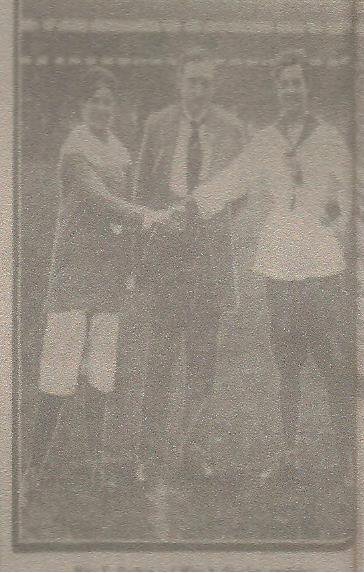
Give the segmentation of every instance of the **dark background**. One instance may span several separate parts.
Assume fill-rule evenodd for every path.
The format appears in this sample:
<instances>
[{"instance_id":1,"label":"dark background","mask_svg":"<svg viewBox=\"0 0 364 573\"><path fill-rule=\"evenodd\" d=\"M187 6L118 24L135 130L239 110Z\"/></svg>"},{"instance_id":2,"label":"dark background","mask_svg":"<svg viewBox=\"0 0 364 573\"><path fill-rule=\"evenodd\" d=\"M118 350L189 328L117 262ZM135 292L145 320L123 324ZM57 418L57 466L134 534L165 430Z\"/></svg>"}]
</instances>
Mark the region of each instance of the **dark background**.
<instances>
[{"instance_id":1,"label":"dark background","mask_svg":"<svg viewBox=\"0 0 364 573\"><path fill-rule=\"evenodd\" d=\"M126 2L50 2L37 0L24 2L22 20L27 23L20 39L20 119L19 132L21 143L19 180L21 272L20 276L21 344L22 444L25 457L37 401L36 387L44 319L43 310L58 201L58 189L55 173L60 145L71 127L78 121L78 91L87 58L91 57L113 70L119 81L119 115L114 129L135 158L144 122L149 113L171 103L176 97L174 60L182 45L198 43L210 48L212 56L226 60L218 66L215 101L238 115L251 132L274 120L276 111L268 60L279 50L289 47L305 49L313 64L311 80L313 109L338 127L351 145L353 140L352 37L349 32L333 33L331 27L337 25L341 5L333 12L329 3L311 3L309 11L296 2L280 4L273 11L258 4L233 1L185 2L138 1ZM277 452L279 425L277 394L279 380L268 342L268 319L263 286L249 271L256 239L265 206L257 201L234 222L237 284L241 306L224 321L222 332L221 370L214 399L216 431L208 438L222 475L232 475L243 469L248 474L257 476ZM109 453L126 463L137 438L148 340L137 301L130 301L122 311L122 335L120 343L123 377L119 389L121 400L117 410L111 404L107 430ZM318 461L318 469L333 462L335 450L329 447L331 437L323 387L314 366L309 364L303 375L305 397L301 425L304 464L309 466L313 455ZM83 455L82 428L82 398L81 394L69 407L57 442L67 444L75 459ZM96 17L123 23L140 19L139 32L62 32L62 20L100 22ZM190 32L188 24L192 19L200 26L217 20L243 23L246 31L210 33ZM170 415L172 431L176 431L183 397L183 361L177 368ZM261 508L252 510L257 520L250 530L233 535L260 539L266 517ZM331 492L330 509L322 516L329 530L342 514L342 507L331 503L336 494ZM163 17L178 24L179 32L171 33L160 30ZM32 526L25 537L40 539L49 534ZM313 23L322 27L319 33L307 31L307 13ZM278 31L277 26L283 22L294 25L294 33ZM55 18L57 23L44 30L48 18ZM119 526L115 534L119 538L128 534ZM146 19L153 23L155 31L149 32ZM195 536L210 534L200 532L197 519ZM344 320L338 308L337 321ZM115 59L105 65L105 57ZM67 527L62 536L70 534Z\"/></svg>"}]
</instances>

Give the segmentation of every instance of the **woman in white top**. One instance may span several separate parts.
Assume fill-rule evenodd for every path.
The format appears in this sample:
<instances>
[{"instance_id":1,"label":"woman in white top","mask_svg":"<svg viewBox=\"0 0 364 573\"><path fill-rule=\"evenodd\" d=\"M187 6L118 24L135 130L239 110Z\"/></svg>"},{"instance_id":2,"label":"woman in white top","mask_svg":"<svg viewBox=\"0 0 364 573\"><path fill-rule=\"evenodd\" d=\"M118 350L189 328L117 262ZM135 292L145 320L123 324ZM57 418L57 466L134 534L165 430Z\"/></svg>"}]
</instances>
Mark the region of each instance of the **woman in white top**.
<instances>
[{"instance_id":1,"label":"woman in white top","mask_svg":"<svg viewBox=\"0 0 364 573\"><path fill-rule=\"evenodd\" d=\"M59 215L54 244L46 309L46 322L39 378L40 399L31 446L29 474L37 480L47 455L61 409L67 398L73 396L82 379L85 387L85 410L89 444L93 460L98 462L100 457L105 398L114 388L119 328L118 314L125 292L125 284L132 269L132 255L130 225L134 228L144 228L163 219L163 214L133 204L129 199L128 173L131 163L128 151L112 131L114 116L116 81L111 73L101 68L92 68L81 84L82 98L82 122L70 133L61 149L59 165L61 188Z\"/></svg>"},{"instance_id":2,"label":"woman in white top","mask_svg":"<svg viewBox=\"0 0 364 573\"><path fill-rule=\"evenodd\" d=\"M308 88L305 72L305 61L295 54L287 54L280 60L276 69L276 83L281 112L278 122L257 134L252 142L224 173L195 192L194 197L201 216L208 220L237 198L254 192L268 193L271 200L271 209L261 230L253 270L266 278L267 297L271 312L271 343L281 375L280 399L285 450L291 458L295 447L301 394L299 376L309 352L313 355L326 383L334 429L342 458L347 459L354 445L354 378L348 366L349 359L338 356L333 328L335 315L347 303L350 292L345 276L346 264L342 239L346 233L351 214L351 165L347 147L337 130L324 121L313 116L308 108ZM290 459L285 472L293 466Z\"/></svg>"}]
</instances>

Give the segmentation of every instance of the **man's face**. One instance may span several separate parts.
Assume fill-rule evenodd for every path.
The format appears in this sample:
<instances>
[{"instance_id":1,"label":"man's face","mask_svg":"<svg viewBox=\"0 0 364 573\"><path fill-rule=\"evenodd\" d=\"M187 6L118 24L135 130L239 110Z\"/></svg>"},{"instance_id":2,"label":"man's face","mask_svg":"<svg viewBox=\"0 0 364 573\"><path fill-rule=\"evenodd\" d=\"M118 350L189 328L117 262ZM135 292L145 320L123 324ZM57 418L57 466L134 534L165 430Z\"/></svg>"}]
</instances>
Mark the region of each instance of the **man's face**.
<instances>
[{"instance_id":1,"label":"man's face","mask_svg":"<svg viewBox=\"0 0 364 573\"><path fill-rule=\"evenodd\" d=\"M296 64L282 69L277 78L277 91L280 104L283 113L291 116L300 115L305 112L307 105L308 93L307 86L302 67Z\"/></svg>"},{"instance_id":2,"label":"man's face","mask_svg":"<svg viewBox=\"0 0 364 573\"><path fill-rule=\"evenodd\" d=\"M197 116L204 112L211 102L213 91L214 72L211 66L208 62L188 62L184 67L181 73L180 82L180 90L182 102L189 113L193 116Z\"/></svg>"}]
</instances>

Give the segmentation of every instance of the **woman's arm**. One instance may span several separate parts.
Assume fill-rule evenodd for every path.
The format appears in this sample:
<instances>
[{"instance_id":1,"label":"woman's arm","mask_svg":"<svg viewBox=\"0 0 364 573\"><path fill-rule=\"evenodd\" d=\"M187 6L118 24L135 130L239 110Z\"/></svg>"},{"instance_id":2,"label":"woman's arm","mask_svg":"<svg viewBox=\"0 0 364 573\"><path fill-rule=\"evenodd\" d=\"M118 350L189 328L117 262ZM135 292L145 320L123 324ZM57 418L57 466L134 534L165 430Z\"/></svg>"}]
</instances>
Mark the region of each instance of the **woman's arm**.
<instances>
[{"instance_id":1,"label":"woman's arm","mask_svg":"<svg viewBox=\"0 0 364 573\"><path fill-rule=\"evenodd\" d=\"M65 188L75 188L77 193L81 193L86 200L90 201L110 210L145 228L149 228L156 224L164 223L170 219L171 213L165 210L155 211L143 206L134 204L119 197L110 192L102 179L83 157L79 154L73 154L64 158L61 167L61 178Z\"/></svg>"},{"instance_id":2,"label":"woman's arm","mask_svg":"<svg viewBox=\"0 0 364 573\"><path fill-rule=\"evenodd\" d=\"M340 149L337 149L338 153L335 153L334 163L334 172L332 175L332 183L334 188L334 192L339 206L340 212L339 220L343 227L347 227L352 217L353 195L354 175L354 169L352 159L346 144L343 141L342 147L340 144Z\"/></svg>"},{"instance_id":3,"label":"woman's arm","mask_svg":"<svg viewBox=\"0 0 364 573\"><path fill-rule=\"evenodd\" d=\"M345 141L335 133L330 141L328 157L329 161L328 186L329 196L326 207L326 212L322 223L328 225L334 225L339 229L341 233L345 233L347 229L352 216L353 186L353 170L352 159Z\"/></svg>"},{"instance_id":4,"label":"woman's arm","mask_svg":"<svg viewBox=\"0 0 364 573\"><path fill-rule=\"evenodd\" d=\"M194 191L193 195L199 214L201 218L207 220L217 215L229 206L247 196L249 192L254 190L260 174L262 173L262 162L256 152L258 148L254 145L250 144L221 172L215 177L206 183L200 186Z\"/></svg>"},{"instance_id":5,"label":"woman's arm","mask_svg":"<svg viewBox=\"0 0 364 573\"><path fill-rule=\"evenodd\" d=\"M125 217L135 220L141 223L147 210L141 206L135 205L111 193L107 186L103 180L81 154L72 154L64 158L61 167L61 178L65 188L74 188L76 192L81 193L84 198Z\"/></svg>"}]
</instances>

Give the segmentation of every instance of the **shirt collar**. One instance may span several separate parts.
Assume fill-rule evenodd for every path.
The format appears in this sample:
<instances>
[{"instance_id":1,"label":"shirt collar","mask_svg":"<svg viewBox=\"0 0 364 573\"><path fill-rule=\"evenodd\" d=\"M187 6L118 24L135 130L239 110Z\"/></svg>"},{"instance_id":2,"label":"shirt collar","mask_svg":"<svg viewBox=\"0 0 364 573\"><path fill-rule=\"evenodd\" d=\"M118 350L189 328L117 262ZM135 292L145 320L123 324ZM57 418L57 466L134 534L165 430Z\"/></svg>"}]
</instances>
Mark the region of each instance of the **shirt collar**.
<instances>
[{"instance_id":1,"label":"shirt collar","mask_svg":"<svg viewBox=\"0 0 364 573\"><path fill-rule=\"evenodd\" d=\"M182 103L182 112L184 119L188 121L188 123L192 124L193 123L197 123L198 125L202 125L205 121L209 110L205 109L203 110L199 117L195 118L192 118L185 106Z\"/></svg>"},{"instance_id":2,"label":"shirt collar","mask_svg":"<svg viewBox=\"0 0 364 573\"><path fill-rule=\"evenodd\" d=\"M83 123L84 130L88 137L101 144L106 145L110 143L112 138L112 133L110 129L106 129L106 136L105 140L103 140L97 137L92 131L87 124L88 123Z\"/></svg>"},{"instance_id":3,"label":"shirt collar","mask_svg":"<svg viewBox=\"0 0 364 573\"><path fill-rule=\"evenodd\" d=\"M282 126L286 129L288 129L292 126L304 125L306 122L308 117L312 115L308 109L307 109L303 115L299 118L298 117L297 121L291 122L289 121L286 115L283 111L280 111L278 118L278 125Z\"/></svg>"},{"instance_id":4,"label":"shirt collar","mask_svg":"<svg viewBox=\"0 0 364 573\"><path fill-rule=\"evenodd\" d=\"M279 119L276 125L279 131L286 141L290 142L290 147L289 154L294 155L306 140L309 138L316 128L318 124L316 117L307 112L303 119L303 124L302 129L296 142L292 145L287 135L287 125L284 117Z\"/></svg>"}]
</instances>

